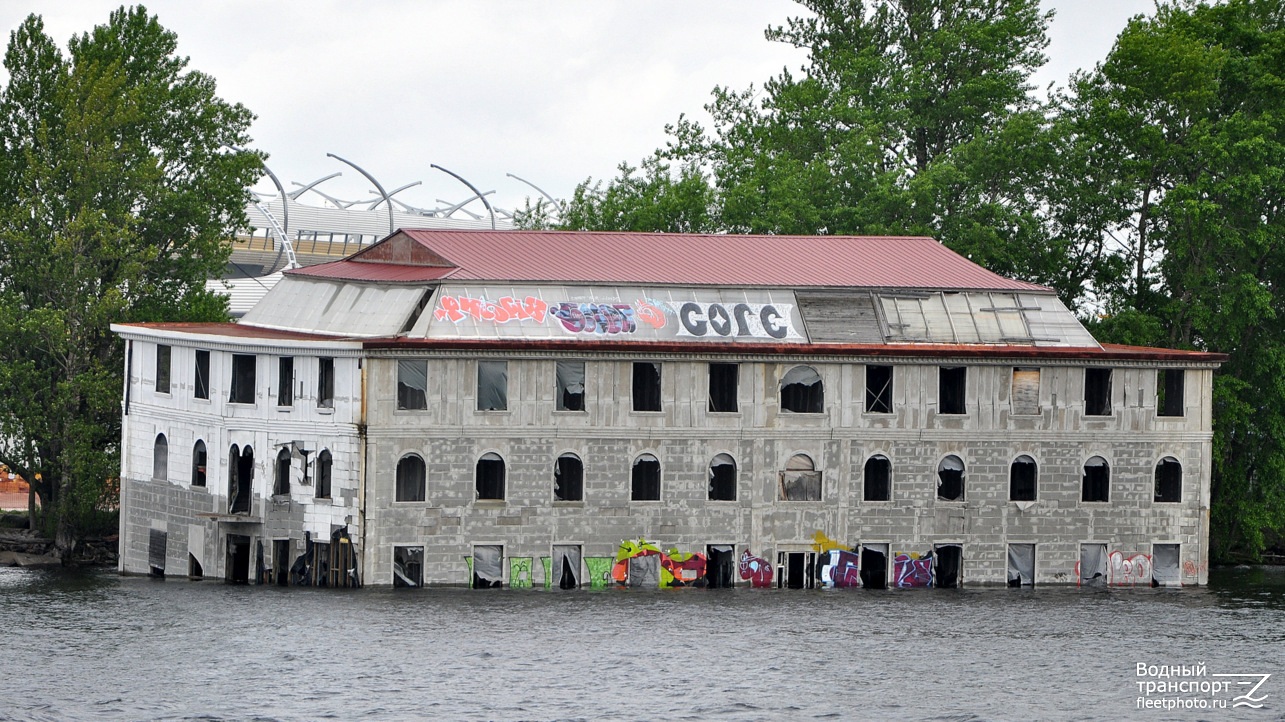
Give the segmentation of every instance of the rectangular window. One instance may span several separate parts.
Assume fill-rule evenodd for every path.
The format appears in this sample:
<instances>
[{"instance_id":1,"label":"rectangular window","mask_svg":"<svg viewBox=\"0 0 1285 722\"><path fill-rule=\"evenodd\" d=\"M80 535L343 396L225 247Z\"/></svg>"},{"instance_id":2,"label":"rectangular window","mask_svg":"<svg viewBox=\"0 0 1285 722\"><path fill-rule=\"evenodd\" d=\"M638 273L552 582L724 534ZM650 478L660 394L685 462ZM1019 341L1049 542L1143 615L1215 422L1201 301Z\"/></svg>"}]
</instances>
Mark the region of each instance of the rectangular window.
<instances>
[{"instance_id":1,"label":"rectangular window","mask_svg":"<svg viewBox=\"0 0 1285 722\"><path fill-rule=\"evenodd\" d=\"M477 368L477 411L507 411L508 384L507 361L478 361Z\"/></svg>"},{"instance_id":2,"label":"rectangular window","mask_svg":"<svg viewBox=\"0 0 1285 722\"><path fill-rule=\"evenodd\" d=\"M892 413L893 366L866 365L866 413Z\"/></svg>"},{"instance_id":3,"label":"rectangular window","mask_svg":"<svg viewBox=\"0 0 1285 722\"><path fill-rule=\"evenodd\" d=\"M257 357L252 355L234 354L232 358L232 366L229 399L229 403L255 404L256 384L256 367Z\"/></svg>"},{"instance_id":4,"label":"rectangular window","mask_svg":"<svg viewBox=\"0 0 1285 722\"><path fill-rule=\"evenodd\" d=\"M398 362L397 397L397 409L402 410L425 410L427 406L426 401L427 379L427 362L423 360L403 360Z\"/></svg>"},{"instance_id":5,"label":"rectangular window","mask_svg":"<svg viewBox=\"0 0 1285 722\"><path fill-rule=\"evenodd\" d=\"M560 411L585 411L585 365L583 361L558 361L556 365L555 380L556 409Z\"/></svg>"},{"instance_id":6,"label":"rectangular window","mask_svg":"<svg viewBox=\"0 0 1285 722\"><path fill-rule=\"evenodd\" d=\"M171 347L168 345L160 345L158 344L156 348L156 361L155 390L157 393L170 394L171 367Z\"/></svg>"},{"instance_id":7,"label":"rectangular window","mask_svg":"<svg viewBox=\"0 0 1285 722\"><path fill-rule=\"evenodd\" d=\"M210 394L209 389L210 367L210 352L207 350L196 350L195 355L194 384L194 397L201 399L209 399Z\"/></svg>"},{"instance_id":8,"label":"rectangular window","mask_svg":"<svg viewBox=\"0 0 1285 722\"><path fill-rule=\"evenodd\" d=\"M1180 561L1180 544L1153 544L1152 551L1152 586L1181 586Z\"/></svg>"},{"instance_id":9,"label":"rectangular window","mask_svg":"<svg viewBox=\"0 0 1285 722\"><path fill-rule=\"evenodd\" d=\"M661 367L659 363L651 362L634 362L633 366L632 381L632 398L634 411L661 411Z\"/></svg>"},{"instance_id":10,"label":"rectangular window","mask_svg":"<svg viewBox=\"0 0 1285 722\"><path fill-rule=\"evenodd\" d=\"M318 380L317 403L318 408L333 408L334 400L334 358L323 357L318 359Z\"/></svg>"},{"instance_id":11,"label":"rectangular window","mask_svg":"<svg viewBox=\"0 0 1285 722\"><path fill-rule=\"evenodd\" d=\"M1112 412L1111 401L1112 369L1089 368L1085 370L1085 416L1110 416Z\"/></svg>"},{"instance_id":12,"label":"rectangular window","mask_svg":"<svg viewBox=\"0 0 1285 722\"><path fill-rule=\"evenodd\" d=\"M473 571L472 588L477 589L499 588L502 584L503 576L503 547L498 545L474 546L472 570Z\"/></svg>"},{"instance_id":13,"label":"rectangular window","mask_svg":"<svg viewBox=\"0 0 1285 722\"><path fill-rule=\"evenodd\" d=\"M709 386L708 411L716 413L733 413L738 411L738 385L739 365L734 363L711 363L708 366Z\"/></svg>"},{"instance_id":14,"label":"rectangular window","mask_svg":"<svg viewBox=\"0 0 1285 722\"><path fill-rule=\"evenodd\" d=\"M939 413L957 415L966 413L966 389L967 367L939 367Z\"/></svg>"},{"instance_id":15,"label":"rectangular window","mask_svg":"<svg viewBox=\"0 0 1285 722\"><path fill-rule=\"evenodd\" d=\"M1035 415L1040 413L1039 393L1040 389L1040 369L1016 367L1012 371L1012 377L1010 397L1011 412L1016 415Z\"/></svg>"},{"instance_id":16,"label":"rectangular window","mask_svg":"<svg viewBox=\"0 0 1285 722\"><path fill-rule=\"evenodd\" d=\"M1007 583L1008 587L1032 586L1034 582L1035 562L1035 544L1009 544L1007 548Z\"/></svg>"},{"instance_id":17,"label":"rectangular window","mask_svg":"<svg viewBox=\"0 0 1285 722\"><path fill-rule=\"evenodd\" d=\"M281 407L288 407L293 405L294 363L293 357L279 357L278 370L278 384L277 405Z\"/></svg>"},{"instance_id":18,"label":"rectangular window","mask_svg":"<svg viewBox=\"0 0 1285 722\"><path fill-rule=\"evenodd\" d=\"M1158 398L1157 403L1158 415L1168 417L1180 417L1185 416L1184 400L1185 370L1181 369L1164 369L1159 372L1157 383Z\"/></svg>"},{"instance_id":19,"label":"rectangular window","mask_svg":"<svg viewBox=\"0 0 1285 722\"><path fill-rule=\"evenodd\" d=\"M423 554L423 547L401 546L394 546L393 587L411 587L416 588L422 586Z\"/></svg>"}]
</instances>

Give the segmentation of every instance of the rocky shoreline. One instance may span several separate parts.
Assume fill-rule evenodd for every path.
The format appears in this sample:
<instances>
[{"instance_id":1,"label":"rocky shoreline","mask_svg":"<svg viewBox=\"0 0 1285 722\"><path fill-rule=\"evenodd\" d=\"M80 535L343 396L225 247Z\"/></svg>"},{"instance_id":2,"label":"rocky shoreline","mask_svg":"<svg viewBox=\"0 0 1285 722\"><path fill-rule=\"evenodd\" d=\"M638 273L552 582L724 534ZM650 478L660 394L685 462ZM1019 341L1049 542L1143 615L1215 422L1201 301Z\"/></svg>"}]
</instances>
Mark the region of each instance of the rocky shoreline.
<instances>
[{"instance_id":1,"label":"rocky shoreline","mask_svg":"<svg viewBox=\"0 0 1285 722\"><path fill-rule=\"evenodd\" d=\"M54 541L29 530L9 530L0 530L0 567L52 568L65 566L54 552ZM116 567L118 558L118 536L113 536L84 540L78 545L71 561L70 566L93 566Z\"/></svg>"}]
</instances>

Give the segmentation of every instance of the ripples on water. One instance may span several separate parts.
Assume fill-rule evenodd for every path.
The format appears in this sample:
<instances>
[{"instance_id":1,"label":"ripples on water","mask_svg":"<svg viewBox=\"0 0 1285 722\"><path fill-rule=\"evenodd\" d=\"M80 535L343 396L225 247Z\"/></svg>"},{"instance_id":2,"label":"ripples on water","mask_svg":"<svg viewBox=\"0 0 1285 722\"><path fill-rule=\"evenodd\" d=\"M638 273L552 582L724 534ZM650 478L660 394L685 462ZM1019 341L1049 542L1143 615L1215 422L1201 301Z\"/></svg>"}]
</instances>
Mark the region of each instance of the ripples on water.
<instances>
[{"instance_id":1,"label":"ripples on water","mask_svg":"<svg viewBox=\"0 0 1285 722\"><path fill-rule=\"evenodd\" d=\"M367 719L706 720L801 719L1017 720L1222 719L1285 720L1285 569L1215 570L1208 589L1080 589L1070 588L871 591L679 590L541 591L398 590L326 591L123 578L109 572L71 574L0 568L0 610L7 674L0 696L0 719L238 719L257 720ZM1272 673L1265 708L1178 713L1136 709L1136 664L1207 664L1209 672Z\"/></svg>"}]
</instances>

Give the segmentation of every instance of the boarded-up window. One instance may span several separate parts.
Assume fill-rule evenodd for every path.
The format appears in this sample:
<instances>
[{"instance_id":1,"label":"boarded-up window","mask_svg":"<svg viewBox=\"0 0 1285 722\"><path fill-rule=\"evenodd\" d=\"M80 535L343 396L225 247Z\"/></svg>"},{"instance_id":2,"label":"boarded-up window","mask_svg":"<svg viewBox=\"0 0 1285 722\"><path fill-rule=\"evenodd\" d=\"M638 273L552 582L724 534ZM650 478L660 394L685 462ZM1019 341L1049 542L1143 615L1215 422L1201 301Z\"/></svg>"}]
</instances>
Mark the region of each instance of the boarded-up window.
<instances>
[{"instance_id":1,"label":"boarded-up window","mask_svg":"<svg viewBox=\"0 0 1285 722\"><path fill-rule=\"evenodd\" d=\"M400 360L398 364L397 397L399 410L423 410L427 408L426 398L427 384L427 362L423 360Z\"/></svg>"},{"instance_id":2,"label":"boarded-up window","mask_svg":"<svg viewBox=\"0 0 1285 722\"><path fill-rule=\"evenodd\" d=\"M206 487L206 482L207 452L206 446L202 440L198 440L195 444L193 450L191 485L198 487Z\"/></svg>"},{"instance_id":3,"label":"boarded-up window","mask_svg":"<svg viewBox=\"0 0 1285 722\"><path fill-rule=\"evenodd\" d=\"M822 501L822 472L816 470L813 460L805 454L796 454L789 459L785 469L779 473L779 499L786 501Z\"/></svg>"},{"instance_id":4,"label":"boarded-up window","mask_svg":"<svg viewBox=\"0 0 1285 722\"><path fill-rule=\"evenodd\" d=\"M1031 456L1023 455L1013 461L1010 468L1010 501L1034 501L1037 497L1037 464Z\"/></svg>"},{"instance_id":5,"label":"boarded-up window","mask_svg":"<svg viewBox=\"0 0 1285 722\"><path fill-rule=\"evenodd\" d=\"M568 453L560 456L555 462L554 477L554 496L556 501L583 501L583 464L580 458L573 454Z\"/></svg>"},{"instance_id":6,"label":"boarded-up window","mask_svg":"<svg viewBox=\"0 0 1285 722\"><path fill-rule=\"evenodd\" d=\"M256 388L256 357L252 355L234 354L232 358L232 370L229 397L229 403L255 404Z\"/></svg>"},{"instance_id":7,"label":"boarded-up window","mask_svg":"<svg viewBox=\"0 0 1285 722\"><path fill-rule=\"evenodd\" d=\"M868 501L890 501L891 473L891 464L888 458L882 455L874 455L868 459L864 467L863 476L863 500Z\"/></svg>"},{"instance_id":8,"label":"boarded-up window","mask_svg":"<svg viewBox=\"0 0 1285 722\"><path fill-rule=\"evenodd\" d=\"M881 365L866 365L865 400L865 409L867 413L892 413L893 367Z\"/></svg>"},{"instance_id":9,"label":"boarded-up window","mask_svg":"<svg viewBox=\"0 0 1285 722\"><path fill-rule=\"evenodd\" d=\"M394 546L393 587L398 588L414 588L421 587L423 583L423 547L407 546Z\"/></svg>"},{"instance_id":10,"label":"boarded-up window","mask_svg":"<svg viewBox=\"0 0 1285 722\"><path fill-rule=\"evenodd\" d=\"M1180 566L1180 544L1153 544L1152 553L1153 586L1177 586L1181 585Z\"/></svg>"},{"instance_id":11,"label":"boarded-up window","mask_svg":"<svg viewBox=\"0 0 1285 722\"><path fill-rule=\"evenodd\" d=\"M939 367L939 414L966 414L966 389L967 367Z\"/></svg>"},{"instance_id":12,"label":"boarded-up window","mask_svg":"<svg viewBox=\"0 0 1285 722\"><path fill-rule=\"evenodd\" d=\"M649 362L634 362L632 369L632 399L634 411L661 411L661 368L659 363Z\"/></svg>"},{"instance_id":13,"label":"boarded-up window","mask_svg":"<svg viewBox=\"0 0 1285 722\"><path fill-rule=\"evenodd\" d=\"M274 495L285 495L290 493L290 484L291 454L289 448L282 448L277 455L275 467L274 487L273 492Z\"/></svg>"},{"instance_id":14,"label":"boarded-up window","mask_svg":"<svg viewBox=\"0 0 1285 722\"><path fill-rule=\"evenodd\" d=\"M503 500L505 496L505 480L506 472L504 460L496 453L486 453L478 460L476 468L476 491L478 500Z\"/></svg>"},{"instance_id":15,"label":"boarded-up window","mask_svg":"<svg viewBox=\"0 0 1285 722\"><path fill-rule=\"evenodd\" d=\"M399 460L396 470L395 487L395 502L421 502L425 500L426 468L423 459L415 455L407 455Z\"/></svg>"},{"instance_id":16,"label":"boarded-up window","mask_svg":"<svg viewBox=\"0 0 1285 722\"><path fill-rule=\"evenodd\" d=\"M709 388L708 411L718 413L730 413L738 411L738 385L739 365L732 363L710 363L708 370L708 382Z\"/></svg>"},{"instance_id":17,"label":"boarded-up window","mask_svg":"<svg viewBox=\"0 0 1285 722\"><path fill-rule=\"evenodd\" d=\"M555 380L556 409L560 411L585 411L585 365L583 361L560 361L556 363Z\"/></svg>"},{"instance_id":18,"label":"boarded-up window","mask_svg":"<svg viewBox=\"0 0 1285 722\"><path fill-rule=\"evenodd\" d=\"M1174 457L1166 457L1157 464L1155 472L1155 489L1154 502L1176 503L1181 501L1182 489L1182 466Z\"/></svg>"},{"instance_id":19,"label":"boarded-up window","mask_svg":"<svg viewBox=\"0 0 1285 722\"><path fill-rule=\"evenodd\" d=\"M1007 552L1008 563L1007 568L1007 582L1009 587L1032 586L1034 582L1035 566L1035 544L1009 544Z\"/></svg>"},{"instance_id":20,"label":"boarded-up window","mask_svg":"<svg viewBox=\"0 0 1285 722\"><path fill-rule=\"evenodd\" d=\"M473 573L472 588L477 589L497 588L501 586L503 578L503 547L498 545L487 545L483 546L475 546L473 556Z\"/></svg>"},{"instance_id":21,"label":"boarded-up window","mask_svg":"<svg viewBox=\"0 0 1285 722\"><path fill-rule=\"evenodd\" d=\"M1082 502L1109 502L1110 468L1108 463L1103 457L1095 456L1086 461L1083 472L1082 491Z\"/></svg>"},{"instance_id":22,"label":"boarded-up window","mask_svg":"<svg viewBox=\"0 0 1285 722\"><path fill-rule=\"evenodd\" d=\"M1185 415L1184 399L1185 387L1185 371L1181 369L1166 369L1159 372L1157 383L1158 398L1157 403L1158 415L1168 417L1181 417Z\"/></svg>"},{"instance_id":23,"label":"boarded-up window","mask_svg":"<svg viewBox=\"0 0 1285 722\"><path fill-rule=\"evenodd\" d=\"M1080 549L1079 575L1081 584L1103 585L1107 583L1108 566L1109 562L1106 544L1081 544Z\"/></svg>"},{"instance_id":24,"label":"boarded-up window","mask_svg":"<svg viewBox=\"0 0 1285 722\"><path fill-rule=\"evenodd\" d=\"M294 357L278 357L278 380L277 405L283 407L292 406L293 402L294 367Z\"/></svg>"},{"instance_id":25,"label":"boarded-up window","mask_svg":"<svg viewBox=\"0 0 1285 722\"><path fill-rule=\"evenodd\" d=\"M166 394L170 393L171 369L171 347L168 345L156 345L156 359L155 392Z\"/></svg>"},{"instance_id":26,"label":"boarded-up window","mask_svg":"<svg viewBox=\"0 0 1285 722\"><path fill-rule=\"evenodd\" d=\"M168 479L168 460L169 456L167 439L164 434L158 434L154 442L153 466L152 479L158 481L164 481Z\"/></svg>"},{"instance_id":27,"label":"boarded-up window","mask_svg":"<svg viewBox=\"0 0 1285 722\"><path fill-rule=\"evenodd\" d=\"M809 366L795 366L785 373L781 381L780 387L781 407L782 411L797 413L822 413L824 405L824 392L821 377L815 369Z\"/></svg>"},{"instance_id":28,"label":"boarded-up window","mask_svg":"<svg viewBox=\"0 0 1285 722\"><path fill-rule=\"evenodd\" d=\"M210 394L209 389L210 367L210 353L206 350L197 350L195 353L194 376L194 397L201 399L209 399Z\"/></svg>"},{"instance_id":29,"label":"boarded-up window","mask_svg":"<svg viewBox=\"0 0 1285 722\"><path fill-rule=\"evenodd\" d=\"M656 457L650 454L642 454L633 463L631 475L631 501L660 501L660 464Z\"/></svg>"},{"instance_id":30,"label":"boarded-up window","mask_svg":"<svg viewBox=\"0 0 1285 722\"><path fill-rule=\"evenodd\" d=\"M322 450L319 454L316 460L315 487L315 497L321 499L327 499L331 497L331 486L333 459L331 452L328 450Z\"/></svg>"},{"instance_id":31,"label":"boarded-up window","mask_svg":"<svg viewBox=\"0 0 1285 722\"><path fill-rule=\"evenodd\" d=\"M951 455L946 457L939 463L938 472L938 499L953 501L964 501L964 478L965 468L961 458Z\"/></svg>"},{"instance_id":32,"label":"boarded-up window","mask_svg":"<svg viewBox=\"0 0 1285 722\"><path fill-rule=\"evenodd\" d=\"M1085 415L1090 416L1109 416L1112 412L1111 403L1112 369L1088 368L1085 372Z\"/></svg>"},{"instance_id":33,"label":"boarded-up window","mask_svg":"<svg viewBox=\"0 0 1285 722\"><path fill-rule=\"evenodd\" d=\"M581 547L577 545L554 545L552 549L551 570L554 579L556 579L558 588L565 590L578 588L580 583L582 560L582 554Z\"/></svg>"},{"instance_id":34,"label":"boarded-up window","mask_svg":"<svg viewBox=\"0 0 1285 722\"><path fill-rule=\"evenodd\" d=\"M167 531L151 528L149 536L149 544L148 551L150 572L154 576L164 576L165 572L167 552Z\"/></svg>"},{"instance_id":35,"label":"boarded-up window","mask_svg":"<svg viewBox=\"0 0 1285 722\"><path fill-rule=\"evenodd\" d=\"M712 501L735 501L737 496L737 468L734 459L728 454L722 453L715 456L710 464L709 471L708 499Z\"/></svg>"},{"instance_id":36,"label":"boarded-up window","mask_svg":"<svg viewBox=\"0 0 1285 722\"><path fill-rule=\"evenodd\" d=\"M478 361L477 394L477 411L507 411L508 384L507 361Z\"/></svg>"},{"instance_id":37,"label":"boarded-up window","mask_svg":"<svg viewBox=\"0 0 1285 722\"><path fill-rule=\"evenodd\" d=\"M1012 413L1018 415L1032 415L1040 413L1039 395L1040 387L1040 368L1013 368L1010 398Z\"/></svg>"},{"instance_id":38,"label":"boarded-up window","mask_svg":"<svg viewBox=\"0 0 1285 722\"><path fill-rule=\"evenodd\" d=\"M333 358L325 357L318 359L318 381L317 404L318 408L333 408L334 399L335 367Z\"/></svg>"}]
</instances>

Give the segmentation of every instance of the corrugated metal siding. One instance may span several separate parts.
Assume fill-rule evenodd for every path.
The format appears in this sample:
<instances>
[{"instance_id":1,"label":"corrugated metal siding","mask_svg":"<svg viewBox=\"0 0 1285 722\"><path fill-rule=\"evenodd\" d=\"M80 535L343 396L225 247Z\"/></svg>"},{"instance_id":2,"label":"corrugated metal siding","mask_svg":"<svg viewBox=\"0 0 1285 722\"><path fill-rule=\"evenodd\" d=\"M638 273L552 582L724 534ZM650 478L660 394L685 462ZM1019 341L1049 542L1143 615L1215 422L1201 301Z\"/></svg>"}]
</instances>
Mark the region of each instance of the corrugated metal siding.
<instances>
[{"instance_id":1,"label":"corrugated metal siding","mask_svg":"<svg viewBox=\"0 0 1285 722\"><path fill-rule=\"evenodd\" d=\"M1039 346L1092 347L1098 344L1072 313L1053 295L1002 293L907 292L878 294L879 305L888 324L888 342L960 344L1027 344Z\"/></svg>"},{"instance_id":2,"label":"corrugated metal siding","mask_svg":"<svg viewBox=\"0 0 1285 722\"><path fill-rule=\"evenodd\" d=\"M387 286L338 282L318 279L287 277L253 309L246 315L241 323L271 328L368 338L395 335L403 330L416 312L421 311L421 301L432 288L424 286Z\"/></svg>"},{"instance_id":3,"label":"corrugated metal siding","mask_svg":"<svg viewBox=\"0 0 1285 722\"><path fill-rule=\"evenodd\" d=\"M281 281L282 277L280 271L266 276L245 278L221 279L211 279L206 282L206 290L229 296L229 310L233 318L241 318L251 310L273 288Z\"/></svg>"}]
</instances>

